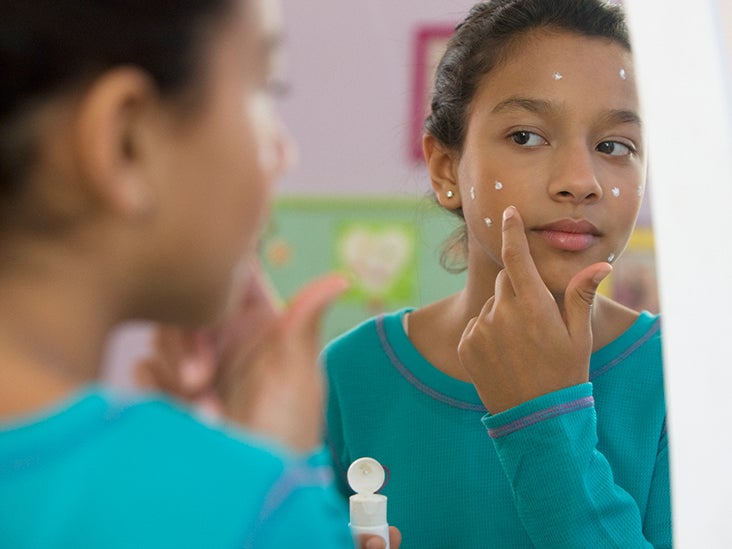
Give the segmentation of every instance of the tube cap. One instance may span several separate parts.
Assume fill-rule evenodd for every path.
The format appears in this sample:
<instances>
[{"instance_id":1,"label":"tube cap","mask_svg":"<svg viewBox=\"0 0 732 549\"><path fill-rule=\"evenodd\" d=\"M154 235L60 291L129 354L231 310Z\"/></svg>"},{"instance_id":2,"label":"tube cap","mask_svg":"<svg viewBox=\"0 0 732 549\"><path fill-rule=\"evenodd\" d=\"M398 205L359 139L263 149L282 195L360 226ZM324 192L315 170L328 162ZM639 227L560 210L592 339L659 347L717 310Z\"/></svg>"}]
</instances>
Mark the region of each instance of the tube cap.
<instances>
[{"instance_id":1,"label":"tube cap","mask_svg":"<svg viewBox=\"0 0 732 549\"><path fill-rule=\"evenodd\" d=\"M372 458L365 457L354 461L348 469L347 478L350 486L357 493L349 497L351 525L359 527L381 526L387 524L387 500L386 496L374 493L384 485L385 473L379 462Z\"/></svg>"}]
</instances>

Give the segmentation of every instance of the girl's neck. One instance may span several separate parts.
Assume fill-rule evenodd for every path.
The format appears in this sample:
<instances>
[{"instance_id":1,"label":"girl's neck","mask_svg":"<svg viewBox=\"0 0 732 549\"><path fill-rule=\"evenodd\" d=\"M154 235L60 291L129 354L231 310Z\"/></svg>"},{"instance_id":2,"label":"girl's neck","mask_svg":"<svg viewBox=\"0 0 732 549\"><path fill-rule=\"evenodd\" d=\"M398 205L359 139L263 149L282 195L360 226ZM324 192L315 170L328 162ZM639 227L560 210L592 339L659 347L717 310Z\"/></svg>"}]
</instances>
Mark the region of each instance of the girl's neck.
<instances>
[{"instance_id":1,"label":"girl's neck","mask_svg":"<svg viewBox=\"0 0 732 549\"><path fill-rule=\"evenodd\" d=\"M101 277L90 268L84 269L79 266L67 270L53 269L47 272L31 269L22 273L6 271L0 274L0 388L0 420L7 417L30 413L64 397L77 388L96 379L99 373L99 365L107 335L114 322L110 297Z\"/></svg>"},{"instance_id":2,"label":"girl's neck","mask_svg":"<svg viewBox=\"0 0 732 549\"><path fill-rule=\"evenodd\" d=\"M485 302L494 294L494 280L478 280L468 277L465 287L458 293L416 310L409 315L409 339L428 362L448 375L466 382L470 380L461 365L457 356L457 347L465 327L471 319L480 314ZM598 295L595 300L591 316L593 339L593 352L611 342L627 330L638 317L638 313L602 296ZM554 296L561 311L563 305L563 296Z\"/></svg>"},{"instance_id":3,"label":"girl's neck","mask_svg":"<svg viewBox=\"0 0 732 549\"><path fill-rule=\"evenodd\" d=\"M413 345L428 362L446 374L463 381L470 382L469 378L460 364L457 355L457 347L465 327L470 319L480 313L480 308L468 300L466 288L458 293L441 300L420 308L410 313L408 322L409 330L408 336Z\"/></svg>"}]
</instances>

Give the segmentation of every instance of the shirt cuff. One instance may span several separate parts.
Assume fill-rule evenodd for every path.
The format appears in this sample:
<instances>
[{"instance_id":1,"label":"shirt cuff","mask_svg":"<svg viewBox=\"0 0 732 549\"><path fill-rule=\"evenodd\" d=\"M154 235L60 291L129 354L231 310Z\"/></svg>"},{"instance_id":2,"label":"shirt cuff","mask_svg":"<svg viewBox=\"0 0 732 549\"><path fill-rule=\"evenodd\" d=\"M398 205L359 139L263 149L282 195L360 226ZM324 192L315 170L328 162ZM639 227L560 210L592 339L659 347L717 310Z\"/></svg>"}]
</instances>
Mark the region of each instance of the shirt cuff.
<instances>
[{"instance_id":1,"label":"shirt cuff","mask_svg":"<svg viewBox=\"0 0 732 549\"><path fill-rule=\"evenodd\" d=\"M594 406L594 399L592 395L592 385L589 381L582 384L577 385L546 394L494 415L487 413L481 420L492 439L497 439L549 419Z\"/></svg>"}]
</instances>

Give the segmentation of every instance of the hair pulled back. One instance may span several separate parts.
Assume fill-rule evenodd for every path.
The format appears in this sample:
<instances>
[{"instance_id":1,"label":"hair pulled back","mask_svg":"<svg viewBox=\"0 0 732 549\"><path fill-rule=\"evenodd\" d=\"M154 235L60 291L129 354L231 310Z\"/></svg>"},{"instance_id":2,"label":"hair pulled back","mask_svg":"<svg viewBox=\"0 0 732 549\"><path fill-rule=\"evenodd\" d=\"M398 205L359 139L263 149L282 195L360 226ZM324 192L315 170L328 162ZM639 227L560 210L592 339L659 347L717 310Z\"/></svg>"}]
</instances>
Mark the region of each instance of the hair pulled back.
<instances>
[{"instance_id":1,"label":"hair pulled back","mask_svg":"<svg viewBox=\"0 0 732 549\"><path fill-rule=\"evenodd\" d=\"M21 129L26 118L41 104L58 93L75 88L114 66L129 65L136 66L146 71L154 81L163 95L175 95L189 85L196 68L196 56L201 34L207 23L223 12L232 0L0 0L0 200L21 187L27 170L33 159L34 140Z\"/></svg>"},{"instance_id":2,"label":"hair pulled back","mask_svg":"<svg viewBox=\"0 0 732 549\"><path fill-rule=\"evenodd\" d=\"M523 36L532 31L542 28L575 33L582 36L606 38L631 51L629 34L621 8L599 0L495 0L474 5L465 20L458 25L437 68L430 112L423 129L446 146L458 152L462 150L467 129L469 108L483 78L503 62L507 61ZM449 272L464 271L467 254L467 228L462 224L444 245L441 256L441 263ZM462 208L450 211L463 218Z\"/></svg>"}]
</instances>

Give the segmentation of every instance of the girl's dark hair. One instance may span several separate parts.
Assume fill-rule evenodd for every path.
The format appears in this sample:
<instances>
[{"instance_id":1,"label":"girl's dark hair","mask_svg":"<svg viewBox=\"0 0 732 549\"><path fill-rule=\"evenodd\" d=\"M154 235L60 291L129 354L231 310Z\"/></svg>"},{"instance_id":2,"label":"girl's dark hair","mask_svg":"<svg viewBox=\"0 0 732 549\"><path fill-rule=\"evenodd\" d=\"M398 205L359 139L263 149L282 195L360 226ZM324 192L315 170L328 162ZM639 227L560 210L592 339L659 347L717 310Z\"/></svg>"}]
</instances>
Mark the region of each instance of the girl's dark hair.
<instances>
[{"instance_id":1,"label":"girl's dark hair","mask_svg":"<svg viewBox=\"0 0 732 549\"><path fill-rule=\"evenodd\" d=\"M196 71L196 57L200 36L207 24L223 13L232 0L0 0L0 197L6 197L21 187L34 156L34 139L24 128L27 118L40 104L57 94L81 85L110 68L121 65L133 65L145 70L156 83L162 95L173 95L184 90Z\"/></svg>"},{"instance_id":2,"label":"girl's dark hair","mask_svg":"<svg viewBox=\"0 0 732 549\"><path fill-rule=\"evenodd\" d=\"M448 147L458 152L462 150L467 128L469 107L485 75L508 59L521 37L534 30L542 28L575 33L582 36L606 38L619 44L630 52L631 46L624 16L620 8L599 0L495 0L474 5L465 20L458 25L437 68L430 112L423 129ZM441 256L441 263L449 272L464 271L467 254L467 232L464 222L444 245ZM463 219L462 208L452 211Z\"/></svg>"}]
</instances>

